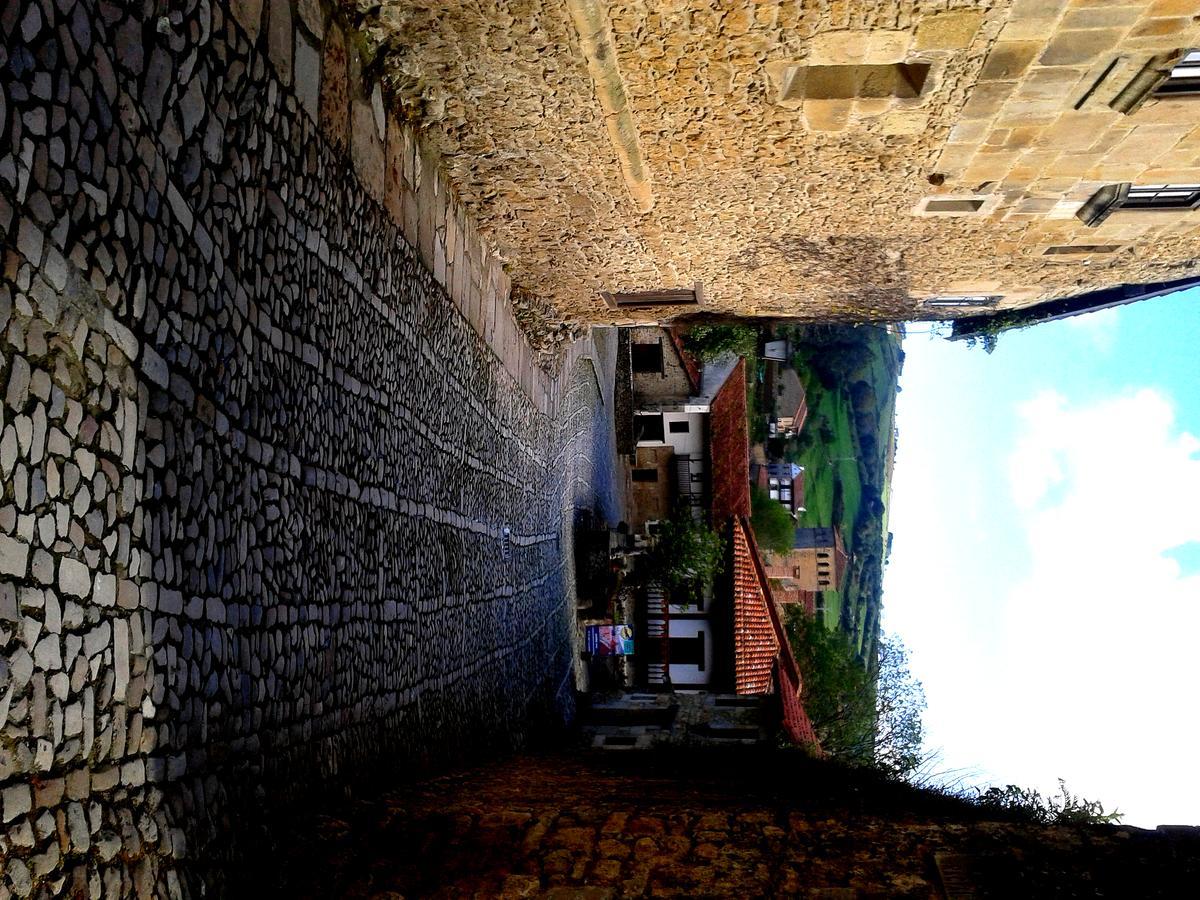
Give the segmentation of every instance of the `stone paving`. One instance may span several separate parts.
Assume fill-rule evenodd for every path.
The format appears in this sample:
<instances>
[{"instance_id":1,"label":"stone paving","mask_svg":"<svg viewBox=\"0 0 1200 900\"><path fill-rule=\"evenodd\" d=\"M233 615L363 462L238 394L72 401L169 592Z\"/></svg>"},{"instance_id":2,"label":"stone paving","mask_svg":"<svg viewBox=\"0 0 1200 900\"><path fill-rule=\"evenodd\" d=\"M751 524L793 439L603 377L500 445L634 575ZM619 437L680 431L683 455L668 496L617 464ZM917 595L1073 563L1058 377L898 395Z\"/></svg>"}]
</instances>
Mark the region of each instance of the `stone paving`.
<instances>
[{"instance_id":1,"label":"stone paving","mask_svg":"<svg viewBox=\"0 0 1200 900\"><path fill-rule=\"evenodd\" d=\"M964 802L788 752L742 748L717 751L533 755L385 790L356 802L325 807L292 823L276 889L286 897L534 897L585 900L626 897L794 897L830 900L954 897L1191 897L1200 869L1200 829L1182 828L1158 832L1113 826L1041 826L1001 820Z\"/></svg>"}]
</instances>

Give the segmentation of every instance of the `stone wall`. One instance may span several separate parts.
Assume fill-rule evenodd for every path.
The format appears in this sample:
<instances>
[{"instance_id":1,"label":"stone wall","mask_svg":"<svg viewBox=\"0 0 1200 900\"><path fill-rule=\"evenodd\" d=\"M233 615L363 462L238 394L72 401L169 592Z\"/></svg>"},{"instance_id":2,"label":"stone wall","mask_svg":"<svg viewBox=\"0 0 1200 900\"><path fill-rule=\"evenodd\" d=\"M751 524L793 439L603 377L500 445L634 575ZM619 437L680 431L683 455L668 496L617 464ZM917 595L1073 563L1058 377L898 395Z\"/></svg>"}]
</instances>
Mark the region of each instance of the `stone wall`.
<instances>
[{"instance_id":1,"label":"stone wall","mask_svg":"<svg viewBox=\"0 0 1200 900\"><path fill-rule=\"evenodd\" d=\"M701 287L709 312L883 321L971 314L971 308L923 307L931 294L1003 295L998 305L1011 307L1123 283L1167 280L1193 273L1200 222L1194 211L1118 212L1097 229L1085 226L1074 214L1100 187L1115 182L1198 183L1200 146L1195 97L1154 98L1130 113L1108 105L1146 61L1200 45L1200 4L1193 0L779 0L659 0L530 0L516 8L458 0L427 4L392 0L338 0L357 15L387 82L446 158L451 180L488 235L510 257L513 280L581 320L633 322L696 311L692 307L608 308L599 293ZM919 97L828 83L905 65L929 66ZM584 27L570 12L583 7L601 21ZM639 178L628 177L634 144Z\"/></svg>"},{"instance_id":2,"label":"stone wall","mask_svg":"<svg viewBox=\"0 0 1200 900\"><path fill-rule=\"evenodd\" d=\"M226 864L244 854L250 813L383 768L521 744L536 725L562 723L569 652L559 538L563 480L555 464L557 387L517 332L500 263L489 260L412 131L381 115L378 92L362 88L351 52L314 3L253 2L184 4L29 1L4 4L0 24L0 474L0 895L183 896L225 886ZM309 81L318 45L324 60L318 94Z\"/></svg>"},{"instance_id":3,"label":"stone wall","mask_svg":"<svg viewBox=\"0 0 1200 900\"><path fill-rule=\"evenodd\" d=\"M1038 826L999 818L962 803L798 756L739 748L724 751L610 751L530 758L386 792L359 805L323 810L324 816L292 823L284 866L288 896L313 897L378 895L595 898L638 897L795 897L828 900L954 897L1189 897L1200 874L1200 831L1194 828L1148 830L1113 826Z\"/></svg>"}]
</instances>

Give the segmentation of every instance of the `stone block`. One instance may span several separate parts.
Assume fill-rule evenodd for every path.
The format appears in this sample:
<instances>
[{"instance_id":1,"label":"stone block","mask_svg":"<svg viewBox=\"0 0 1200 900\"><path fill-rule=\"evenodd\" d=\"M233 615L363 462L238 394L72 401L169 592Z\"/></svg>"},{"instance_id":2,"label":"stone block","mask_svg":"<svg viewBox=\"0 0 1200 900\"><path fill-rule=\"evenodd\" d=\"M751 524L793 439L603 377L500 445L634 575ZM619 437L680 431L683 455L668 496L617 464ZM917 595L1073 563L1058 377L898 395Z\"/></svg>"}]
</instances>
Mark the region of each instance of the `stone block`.
<instances>
[{"instance_id":1,"label":"stone block","mask_svg":"<svg viewBox=\"0 0 1200 900\"><path fill-rule=\"evenodd\" d=\"M404 219L404 196L406 189L406 183L404 177L404 157L406 146L404 130L395 118L389 115L386 128L383 201L391 219L397 227L403 227Z\"/></svg>"},{"instance_id":2,"label":"stone block","mask_svg":"<svg viewBox=\"0 0 1200 900\"><path fill-rule=\"evenodd\" d=\"M1123 27L1128 27L1138 20L1144 9L1142 5L1132 5L1128 6L1110 6L1069 9L1058 26L1065 30L1074 30Z\"/></svg>"},{"instance_id":3,"label":"stone block","mask_svg":"<svg viewBox=\"0 0 1200 900\"><path fill-rule=\"evenodd\" d=\"M989 119L993 118L1008 99L1016 85L1010 82L981 82L974 86L960 116L960 120Z\"/></svg>"},{"instance_id":4,"label":"stone block","mask_svg":"<svg viewBox=\"0 0 1200 900\"><path fill-rule=\"evenodd\" d=\"M348 54L344 34L338 26L331 24L327 31L320 74L320 98L319 111L321 128L328 142L337 152L342 153L348 149L350 128L350 104Z\"/></svg>"},{"instance_id":5,"label":"stone block","mask_svg":"<svg viewBox=\"0 0 1200 900\"><path fill-rule=\"evenodd\" d=\"M354 170L369 195L378 202L382 202L384 194L384 160L383 143L379 138L374 111L369 98L356 96L352 102L351 147Z\"/></svg>"},{"instance_id":6,"label":"stone block","mask_svg":"<svg viewBox=\"0 0 1200 900\"><path fill-rule=\"evenodd\" d=\"M913 48L917 50L958 49L969 46L978 31L983 18L983 11L967 10L959 10L924 16L918 25Z\"/></svg>"},{"instance_id":7,"label":"stone block","mask_svg":"<svg viewBox=\"0 0 1200 900\"><path fill-rule=\"evenodd\" d=\"M807 64L816 66L843 65L854 65L864 63L871 31L855 30L857 31L827 31L816 34L808 42L808 53Z\"/></svg>"},{"instance_id":8,"label":"stone block","mask_svg":"<svg viewBox=\"0 0 1200 900\"><path fill-rule=\"evenodd\" d=\"M995 44L989 54L979 76L979 81L1013 81L1018 79L1025 71L1035 56L1044 45L1039 41L1030 41L1026 42L1003 42Z\"/></svg>"},{"instance_id":9,"label":"stone block","mask_svg":"<svg viewBox=\"0 0 1200 900\"><path fill-rule=\"evenodd\" d=\"M86 598L91 590L91 574L85 563L70 557L63 557L59 562L59 588L63 593L80 598Z\"/></svg>"},{"instance_id":10,"label":"stone block","mask_svg":"<svg viewBox=\"0 0 1200 900\"><path fill-rule=\"evenodd\" d=\"M231 0L230 7L234 17L249 35L251 42L256 41L261 30L262 18L263 0Z\"/></svg>"},{"instance_id":11,"label":"stone block","mask_svg":"<svg viewBox=\"0 0 1200 900\"><path fill-rule=\"evenodd\" d=\"M869 32L866 42L866 50L863 61L868 64L884 64L904 62L908 54L913 38L911 33L907 30L873 30Z\"/></svg>"},{"instance_id":12,"label":"stone block","mask_svg":"<svg viewBox=\"0 0 1200 900\"><path fill-rule=\"evenodd\" d=\"M292 79L292 65L294 34L292 15L291 0L271 0L268 15L268 54L282 83L290 86Z\"/></svg>"},{"instance_id":13,"label":"stone block","mask_svg":"<svg viewBox=\"0 0 1200 900\"><path fill-rule=\"evenodd\" d=\"M1034 20L1045 23L1044 27L1048 27L1050 23L1057 19L1067 5L1067 0L1014 0L1009 11L1009 21Z\"/></svg>"},{"instance_id":14,"label":"stone block","mask_svg":"<svg viewBox=\"0 0 1200 900\"><path fill-rule=\"evenodd\" d=\"M321 51L306 34L298 30L295 37L294 66L294 90L301 107L315 123L319 121L320 109Z\"/></svg>"},{"instance_id":15,"label":"stone block","mask_svg":"<svg viewBox=\"0 0 1200 900\"><path fill-rule=\"evenodd\" d=\"M929 114L919 111L898 110L889 113L883 117L880 128L884 134L893 135L917 135L923 133L929 126Z\"/></svg>"},{"instance_id":16,"label":"stone block","mask_svg":"<svg viewBox=\"0 0 1200 900\"><path fill-rule=\"evenodd\" d=\"M310 34L319 41L323 39L325 31L324 20L324 14L321 4L321 0L297 0L297 13L301 22Z\"/></svg>"},{"instance_id":17,"label":"stone block","mask_svg":"<svg viewBox=\"0 0 1200 900\"><path fill-rule=\"evenodd\" d=\"M1113 50L1124 35L1125 29L1102 29L1096 30L1061 31L1056 33L1039 59L1039 64L1044 66L1077 65L1092 63L1101 54Z\"/></svg>"},{"instance_id":18,"label":"stone block","mask_svg":"<svg viewBox=\"0 0 1200 900\"><path fill-rule=\"evenodd\" d=\"M1150 19L1139 24L1129 35L1129 39L1134 39L1165 36L1178 34L1191 28L1194 21L1190 18L1178 17L1180 18L1160 18Z\"/></svg>"},{"instance_id":19,"label":"stone block","mask_svg":"<svg viewBox=\"0 0 1200 900\"><path fill-rule=\"evenodd\" d=\"M803 105L803 115L806 126L809 130L827 132L844 130L847 126L854 102L847 100L806 100Z\"/></svg>"},{"instance_id":20,"label":"stone block","mask_svg":"<svg viewBox=\"0 0 1200 900\"><path fill-rule=\"evenodd\" d=\"M30 551L30 545L23 541L0 533L0 574L23 578L27 574Z\"/></svg>"},{"instance_id":21,"label":"stone block","mask_svg":"<svg viewBox=\"0 0 1200 900\"><path fill-rule=\"evenodd\" d=\"M28 784L21 783L7 786L0 795L2 800L3 822L8 823L32 810L32 793Z\"/></svg>"}]
</instances>

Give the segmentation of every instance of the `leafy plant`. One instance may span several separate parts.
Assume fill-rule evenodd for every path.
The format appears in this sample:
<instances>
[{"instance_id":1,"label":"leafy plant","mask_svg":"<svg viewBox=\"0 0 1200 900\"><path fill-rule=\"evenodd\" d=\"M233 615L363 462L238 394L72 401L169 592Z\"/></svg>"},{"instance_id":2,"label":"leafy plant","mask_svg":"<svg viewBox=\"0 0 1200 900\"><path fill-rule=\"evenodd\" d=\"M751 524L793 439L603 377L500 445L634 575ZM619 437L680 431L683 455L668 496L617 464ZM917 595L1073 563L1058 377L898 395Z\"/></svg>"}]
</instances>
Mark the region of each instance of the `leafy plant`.
<instances>
[{"instance_id":1,"label":"leafy plant","mask_svg":"<svg viewBox=\"0 0 1200 900\"><path fill-rule=\"evenodd\" d=\"M1039 791L1010 784L1003 787L992 786L984 790L978 788L975 796L968 798L981 807L1002 812L1033 823L1062 825L1085 824L1111 824L1120 822L1122 815L1119 810L1106 811L1100 801L1086 799L1070 793L1066 787L1064 779L1058 778L1059 792L1044 798Z\"/></svg>"},{"instance_id":2,"label":"leafy plant","mask_svg":"<svg viewBox=\"0 0 1200 900\"><path fill-rule=\"evenodd\" d=\"M766 549L779 553L786 553L792 546L796 527L787 509L760 487L754 486L751 492L752 513L751 524L758 543Z\"/></svg>"},{"instance_id":3,"label":"leafy plant","mask_svg":"<svg viewBox=\"0 0 1200 900\"><path fill-rule=\"evenodd\" d=\"M754 327L741 325L696 325L691 328L685 337L685 344L688 350L703 361L711 361L730 354L752 358L756 356L757 350L758 332Z\"/></svg>"},{"instance_id":4,"label":"leafy plant","mask_svg":"<svg viewBox=\"0 0 1200 900\"><path fill-rule=\"evenodd\" d=\"M709 584L723 568L724 556L724 542L721 536L688 517L680 517L661 523L655 546L649 557L649 563L655 575L670 589Z\"/></svg>"}]
</instances>

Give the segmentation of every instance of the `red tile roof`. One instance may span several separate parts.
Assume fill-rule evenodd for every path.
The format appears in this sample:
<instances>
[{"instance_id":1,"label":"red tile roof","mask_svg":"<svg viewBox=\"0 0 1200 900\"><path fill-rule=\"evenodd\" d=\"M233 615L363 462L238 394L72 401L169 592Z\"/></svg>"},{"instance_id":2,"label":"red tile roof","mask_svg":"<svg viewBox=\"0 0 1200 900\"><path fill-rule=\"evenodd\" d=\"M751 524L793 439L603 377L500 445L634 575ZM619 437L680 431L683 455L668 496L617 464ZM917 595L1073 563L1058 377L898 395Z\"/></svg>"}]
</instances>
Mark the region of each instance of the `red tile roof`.
<instances>
[{"instance_id":1,"label":"red tile roof","mask_svg":"<svg viewBox=\"0 0 1200 900\"><path fill-rule=\"evenodd\" d=\"M817 753L821 752L818 740L801 701L802 679L772 596L759 551L747 517L735 517L732 524L734 605L735 669L736 691L740 694L777 694L781 705L783 727L793 742L808 746Z\"/></svg>"},{"instance_id":2,"label":"red tile roof","mask_svg":"<svg viewBox=\"0 0 1200 900\"><path fill-rule=\"evenodd\" d=\"M746 396L745 360L740 358L710 405L711 506L712 522L718 528L732 516L749 516L751 512L749 478L749 447Z\"/></svg>"}]
</instances>

